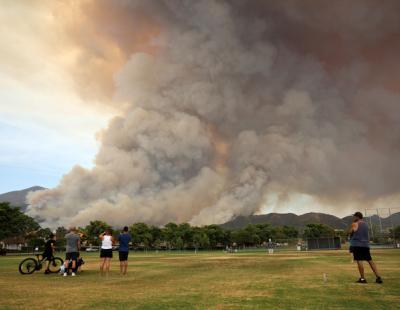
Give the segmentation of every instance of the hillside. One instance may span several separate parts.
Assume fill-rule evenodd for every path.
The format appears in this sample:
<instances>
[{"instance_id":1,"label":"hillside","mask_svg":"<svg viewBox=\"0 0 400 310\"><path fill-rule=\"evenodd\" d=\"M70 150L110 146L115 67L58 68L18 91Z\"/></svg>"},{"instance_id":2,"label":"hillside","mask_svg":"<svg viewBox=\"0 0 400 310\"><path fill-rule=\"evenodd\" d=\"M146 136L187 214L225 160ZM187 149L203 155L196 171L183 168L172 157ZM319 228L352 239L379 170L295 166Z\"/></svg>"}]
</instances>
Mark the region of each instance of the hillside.
<instances>
[{"instance_id":1,"label":"hillside","mask_svg":"<svg viewBox=\"0 0 400 310\"><path fill-rule=\"evenodd\" d=\"M12 206L16 206L20 207L22 211L25 211L27 206L26 199L27 194L31 191L35 191L44 189L46 189L40 186L34 186L29 188L21 190L8 192L3 194L0 194L0 202L9 202Z\"/></svg>"},{"instance_id":2,"label":"hillside","mask_svg":"<svg viewBox=\"0 0 400 310\"><path fill-rule=\"evenodd\" d=\"M300 229L311 223L319 223L328 225L336 229L346 229L351 223L352 217L349 216L342 218L327 214L321 213L307 213L302 215L298 215L291 213L271 213L269 214L245 216L239 216L232 220L221 225L222 227L230 229L241 228L249 224L255 224L268 223L272 225L279 226L283 225L292 226ZM380 221L378 216L372 216L372 222L377 225L381 222L383 227L387 227L396 226L400 225L400 212L391 215L390 217L380 219Z\"/></svg>"}]
</instances>

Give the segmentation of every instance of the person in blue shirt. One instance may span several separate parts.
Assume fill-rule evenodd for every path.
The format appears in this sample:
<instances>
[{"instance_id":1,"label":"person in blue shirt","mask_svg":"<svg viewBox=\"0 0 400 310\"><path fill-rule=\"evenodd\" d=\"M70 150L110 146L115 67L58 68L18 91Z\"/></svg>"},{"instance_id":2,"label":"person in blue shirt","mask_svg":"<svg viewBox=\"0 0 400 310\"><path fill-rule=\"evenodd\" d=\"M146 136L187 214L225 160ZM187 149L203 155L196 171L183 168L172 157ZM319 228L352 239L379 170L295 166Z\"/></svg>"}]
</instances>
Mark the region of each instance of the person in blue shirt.
<instances>
[{"instance_id":1,"label":"person in blue shirt","mask_svg":"<svg viewBox=\"0 0 400 310\"><path fill-rule=\"evenodd\" d=\"M129 244L131 241L131 237L129 233L128 232L128 228L126 225L123 229L122 233L120 234L118 238L119 242L119 250L120 270L120 274L122 275L126 275L127 273L128 260L129 248Z\"/></svg>"}]
</instances>

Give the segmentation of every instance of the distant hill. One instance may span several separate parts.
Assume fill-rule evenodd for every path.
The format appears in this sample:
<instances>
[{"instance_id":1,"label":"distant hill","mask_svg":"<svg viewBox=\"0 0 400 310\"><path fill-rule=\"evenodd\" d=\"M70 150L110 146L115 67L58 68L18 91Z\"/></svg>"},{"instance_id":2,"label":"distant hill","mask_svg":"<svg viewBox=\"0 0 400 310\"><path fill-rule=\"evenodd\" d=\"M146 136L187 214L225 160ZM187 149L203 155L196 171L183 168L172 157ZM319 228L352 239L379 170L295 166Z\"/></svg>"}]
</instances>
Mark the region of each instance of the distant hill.
<instances>
[{"instance_id":1,"label":"distant hill","mask_svg":"<svg viewBox=\"0 0 400 310\"><path fill-rule=\"evenodd\" d=\"M245 216L239 216L232 220L221 225L222 227L230 229L242 228L248 224L257 224L268 223L275 226L280 226L284 225L291 226L301 229L310 223L318 223L328 225L336 229L346 229L351 224L352 216L341 218L332 215L321 213L307 213L302 215L298 215L291 213L268 213L270 214ZM390 217L381 219L382 225L384 227L391 226L392 221L394 226L400 225L400 212L391 215ZM379 223L379 216L373 216L371 221L375 224Z\"/></svg>"},{"instance_id":2,"label":"distant hill","mask_svg":"<svg viewBox=\"0 0 400 310\"><path fill-rule=\"evenodd\" d=\"M38 186L34 186L29 188L21 190L8 192L3 194L0 194L0 202L8 202L13 206L21 207L19 208L24 212L28 206L26 202L26 197L28 193L28 192L33 191L42 190L46 188Z\"/></svg>"},{"instance_id":3,"label":"distant hill","mask_svg":"<svg viewBox=\"0 0 400 310\"><path fill-rule=\"evenodd\" d=\"M381 224L383 228L390 227L394 226L395 227L400 225L400 212L396 213L395 213L388 217L384 218L379 218L377 215L373 215L368 223L369 222L371 222L377 226L380 227Z\"/></svg>"}]
</instances>

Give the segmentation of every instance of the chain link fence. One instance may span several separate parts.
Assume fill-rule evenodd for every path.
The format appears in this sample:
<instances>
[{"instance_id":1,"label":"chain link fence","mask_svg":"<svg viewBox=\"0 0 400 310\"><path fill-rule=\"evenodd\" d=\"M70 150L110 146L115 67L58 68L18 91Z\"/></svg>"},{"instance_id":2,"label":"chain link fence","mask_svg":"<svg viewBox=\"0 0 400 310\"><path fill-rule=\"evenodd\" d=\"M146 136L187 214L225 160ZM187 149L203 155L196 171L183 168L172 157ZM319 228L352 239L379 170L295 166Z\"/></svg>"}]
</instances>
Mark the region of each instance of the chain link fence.
<instances>
[{"instance_id":1,"label":"chain link fence","mask_svg":"<svg viewBox=\"0 0 400 310\"><path fill-rule=\"evenodd\" d=\"M365 215L364 219L368 224L369 228L369 232L371 243L371 247L382 248L400 248L400 237L396 235L395 230L396 227L400 226L400 206L395 208L387 208L365 209Z\"/></svg>"}]
</instances>

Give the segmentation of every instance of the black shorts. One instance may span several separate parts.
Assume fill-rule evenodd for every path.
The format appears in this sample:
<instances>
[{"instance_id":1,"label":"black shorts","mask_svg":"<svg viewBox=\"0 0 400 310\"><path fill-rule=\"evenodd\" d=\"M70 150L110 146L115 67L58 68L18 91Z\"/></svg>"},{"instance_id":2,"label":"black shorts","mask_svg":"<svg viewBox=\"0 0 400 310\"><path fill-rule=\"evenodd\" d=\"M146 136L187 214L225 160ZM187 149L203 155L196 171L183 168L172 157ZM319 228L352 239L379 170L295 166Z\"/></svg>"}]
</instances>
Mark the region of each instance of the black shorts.
<instances>
[{"instance_id":1,"label":"black shorts","mask_svg":"<svg viewBox=\"0 0 400 310\"><path fill-rule=\"evenodd\" d=\"M71 253L66 253L66 260L74 260L76 261L79 255L79 253L77 252L69 252Z\"/></svg>"},{"instance_id":2,"label":"black shorts","mask_svg":"<svg viewBox=\"0 0 400 310\"><path fill-rule=\"evenodd\" d=\"M353 256L355 261L371 261L372 259L370 253L370 249L366 247L359 247L353 246L352 248L353 252Z\"/></svg>"},{"instance_id":3,"label":"black shorts","mask_svg":"<svg viewBox=\"0 0 400 310\"><path fill-rule=\"evenodd\" d=\"M113 256L112 249L101 249L100 253L100 257L103 258L112 258Z\"/></svg>"},{"instance_id":4,"label":"black shorts","mask_svg":"<svg viewBox=\"0 0 400 310\"><path fill-rule=\"evenodd\" d=\"M45 252L42 254L43 260L51 261L53 257L53 254L49 252Z\"/></svg>"},{"instance_id":5,"label":"black shorts","mask_svg":"<svg viewBox=\"0 0 400 310\"><path fill-rule=\"evenodd\" d=\"M128 260L128 256L129 252L125 251L120 251L119 254L119 261L126 261Z\"/></svg>"}]
</instances>

